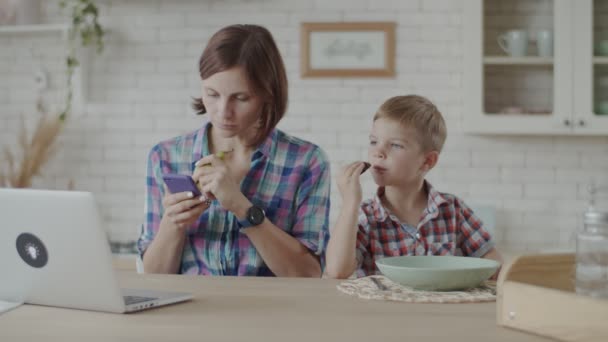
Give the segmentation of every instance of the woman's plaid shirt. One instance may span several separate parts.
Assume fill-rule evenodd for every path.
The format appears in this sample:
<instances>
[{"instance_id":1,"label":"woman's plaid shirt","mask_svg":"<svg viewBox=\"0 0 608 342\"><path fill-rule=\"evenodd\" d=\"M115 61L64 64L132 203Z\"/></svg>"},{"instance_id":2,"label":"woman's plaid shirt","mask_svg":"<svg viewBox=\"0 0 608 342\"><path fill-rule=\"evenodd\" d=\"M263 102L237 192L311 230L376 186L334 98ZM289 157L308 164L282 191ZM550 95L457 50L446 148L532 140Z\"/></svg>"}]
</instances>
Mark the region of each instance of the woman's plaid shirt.
<instances>
[{"instance_id":1,"label":"woman's plaid shirt","mask_svg":"<svg viewBox=\"0 0 608 342\"><path fill-rule=\"evenodd\" d=\"M290 136L275 128L253 154L250 170L241 183L241 191L253 204L263 208L269 220L295 238L313 253L320 256L322 264L328 236L330 197L330 167L325 154L318 146ZM187 238L183 249L180 273L189 274L274 276L247 236L240 233L235 215L221 207L215 200L194 225L187 230ZM200 129L192 133L161 142L152 148L148 159L145 218L138 244L139 251L142 255L157 233L164 210L162 203L164 192L162 175L168 173L193 174L195 162L209 154L207 134L209 122Z\"/></svg>"}]
</instances>

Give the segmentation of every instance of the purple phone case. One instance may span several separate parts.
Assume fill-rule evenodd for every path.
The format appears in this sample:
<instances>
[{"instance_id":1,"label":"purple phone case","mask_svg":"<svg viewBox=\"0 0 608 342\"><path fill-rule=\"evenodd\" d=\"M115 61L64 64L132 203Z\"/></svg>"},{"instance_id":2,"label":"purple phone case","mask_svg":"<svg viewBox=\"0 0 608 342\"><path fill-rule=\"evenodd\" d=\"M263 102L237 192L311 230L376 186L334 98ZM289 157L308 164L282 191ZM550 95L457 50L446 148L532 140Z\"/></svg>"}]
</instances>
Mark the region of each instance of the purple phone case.
<instances>
[{"instance_id":1,"label":"purple phone case","mask_svg":"<svg viewBox=\"0 0 608 342\"><path fill-rule=\"evenodd\" d=\"M190 191L197 197L202 195L200 191L196 185L190 175L176 174L164 174L163 179L170 192L173 193L185 192Z\"/></svg>"}]
</instances>

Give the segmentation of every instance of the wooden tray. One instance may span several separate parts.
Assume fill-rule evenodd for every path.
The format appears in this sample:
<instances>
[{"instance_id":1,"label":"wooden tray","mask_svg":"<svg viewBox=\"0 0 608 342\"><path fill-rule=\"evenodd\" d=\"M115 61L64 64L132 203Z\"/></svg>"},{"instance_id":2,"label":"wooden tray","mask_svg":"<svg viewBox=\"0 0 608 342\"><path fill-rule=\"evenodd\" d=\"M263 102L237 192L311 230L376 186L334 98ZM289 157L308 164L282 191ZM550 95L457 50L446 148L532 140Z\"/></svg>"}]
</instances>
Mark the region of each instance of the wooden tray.
<instances>
[{"instance_id":1,"label":"wooden tray","mask_svg":"<svg viewBox=\"0 0 608 342\"><path fill-rule=\"evenodd\" d=\"M503 326L557 339L561 341L608 341L608 300L599 299L578 295L574 291L575 254L542 254L540 255L528 255L517 257L501 271L497 285L497 324Z\"/></svg>"}]
</instances>

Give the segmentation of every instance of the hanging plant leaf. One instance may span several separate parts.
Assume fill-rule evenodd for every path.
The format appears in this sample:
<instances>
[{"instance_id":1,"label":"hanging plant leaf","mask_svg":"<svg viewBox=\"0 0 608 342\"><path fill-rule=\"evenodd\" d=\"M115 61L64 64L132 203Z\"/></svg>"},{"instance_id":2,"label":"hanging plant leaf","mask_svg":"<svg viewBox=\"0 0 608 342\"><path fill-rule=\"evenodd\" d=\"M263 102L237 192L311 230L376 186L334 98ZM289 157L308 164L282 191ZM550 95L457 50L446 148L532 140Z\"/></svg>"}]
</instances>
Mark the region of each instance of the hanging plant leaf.
<instances>
[{"instance_id":1,"label":"hanging plant leaf","mask_svg":"<svg viewBox=\"0 0 608 342\"><path fill-rule=\"evenodd\" d=\"M89 46L93 44L96 46L96 53L102 53L104 46L104 42L103 38L105 33L98 21L99 11L93 0L63 0L58 4L63 10L68 8L71 15L71 25L68 36L68 55L66 59L67 67L67 84L68 92L66 98L65 108L61 115L61 119L65 120L72 107L73 92L72 87L72 78L74 73L74 69L80 65L76 55L78 40L81 46Z\"/></svg>"}]
</instances>

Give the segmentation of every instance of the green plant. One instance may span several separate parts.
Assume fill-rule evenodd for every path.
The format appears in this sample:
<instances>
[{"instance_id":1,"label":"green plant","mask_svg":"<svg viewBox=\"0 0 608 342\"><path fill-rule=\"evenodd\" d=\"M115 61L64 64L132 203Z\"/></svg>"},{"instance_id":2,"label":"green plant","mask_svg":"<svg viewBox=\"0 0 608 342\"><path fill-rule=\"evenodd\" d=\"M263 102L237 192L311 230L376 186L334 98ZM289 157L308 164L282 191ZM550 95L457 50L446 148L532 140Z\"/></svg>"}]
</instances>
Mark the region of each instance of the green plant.
<instances>
[{"instance_id":1,"label":"green plant","mask_svg":"<svg viewBox=\"0 0 608 342\"><path fill-rule=\"evenodd\" d=\"M77 49L79 41L82 46L88 46L94 43L99 54L104 48L104 30L98 21L99 11L92 0L62 0L60 4L61 8L70 10L71 20L68 36L68 50L66 59L67 69L67 94L65 108L58 116L50 116L42 104L42 100L38 97L37 104L37 109L40 115L36 126L30 137L26 129L23 117L18 139L18 147L21 151L21 159L18 159L19 155L17 151L13 152L8 147L4 147L3 152L4 161L0 165L0 187L26 188L32 186L32 179L36 176L41 174L41 170L56 152L57 144L57 139L62 130L65 121L72 108L73 93L72 80L75 70L80 64L77 58ZM73 188L71 181L67 188Z\"/></svg>"},{"instance_id":2,"label":"green plant","mask_svg":"<svg viewBox=\"0 0 608 342\"><path fill-rule=\"evenodd\" d=\"M72 108L73 97L72 80L75 70L80 64L77 58L77 50L79 37L82 46L89 46L95 44L97 53L101 53L104 47L104 43L103 39L105 32L98 21L99 11L93 0L62 0L59 4L62 9L66 9L70 11L71 23L68 34L68 53L66 58L67 74L67 93L65 109L59 116L60 120L64 121Z\"/></svg>"},{"instance_id":3,"label":"green plant","mask_svg":"<svg viewBox=\"0 0 608 342\"><path fill-rule=\"evenodd\" d=\"M21 150L21 159L18 159L19 155L17 151L13 152L6 145L3 150L4 163L0 169L0 187L26 188L31 187L34 176L40 175L42 167L55 155L57 148L57 139L61 131L63 121L55 117L49 117L48 112L44 106L40 97L37 101L38 120L31 136L28 134L25 123L25 119L21 116L21 126L18 137L18 144L17 150Z\"/></svg>"}]
</instances>

